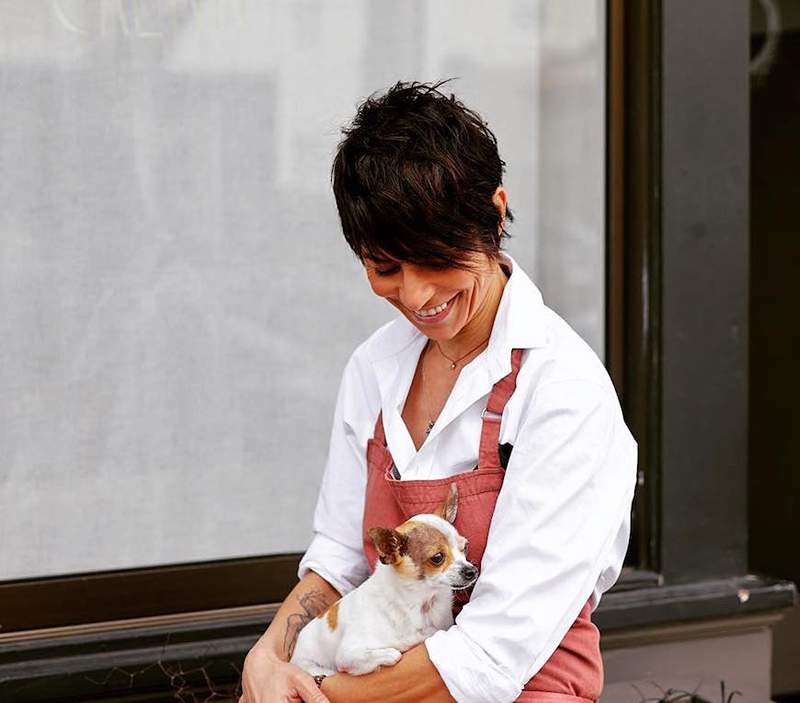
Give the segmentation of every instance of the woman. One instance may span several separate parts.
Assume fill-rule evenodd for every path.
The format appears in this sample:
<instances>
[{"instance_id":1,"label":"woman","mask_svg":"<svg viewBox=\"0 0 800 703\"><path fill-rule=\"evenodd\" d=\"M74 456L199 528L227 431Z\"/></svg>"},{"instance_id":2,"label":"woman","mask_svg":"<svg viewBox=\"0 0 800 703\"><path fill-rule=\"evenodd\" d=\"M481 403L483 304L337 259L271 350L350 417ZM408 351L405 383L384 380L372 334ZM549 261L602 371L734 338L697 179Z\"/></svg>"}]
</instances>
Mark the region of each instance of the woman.
<instances>
[{"instance_id":1,"label":"woman","mask_svg":"<svg viewBox=\"0 0 800 703\"><path fill-rule=\"evenodd\" d=\"M494 136L478 115L438 91L439 84L398 83L381 98L366 100L339 146L331 175L344 236L364 266L372 290L399 310L399 316L376 331L354 351L345 368L337 400L327 464L314 517L315 537L299 565L299 581L245 661L242 702L259 703L300 700L331 703L453 701L464 703L597 701L604 684L598 632L589 615L620 573L629 538L631 504L636 478L636 444L624 423L615 391L603 364L579 336L542 301L541 294L515 260L500 249L505 219L514 221L502 183L503 165ZM454 480L460 489L456 528L469 539L469 558L481 571L471 594L455 600L456 624L406 652L397 664L358 678L340 673L317 681L287 662L300 628L368 576L375 559L365 532L368 526L397 524L440 503Z\"/></svg>"}]
</instances>

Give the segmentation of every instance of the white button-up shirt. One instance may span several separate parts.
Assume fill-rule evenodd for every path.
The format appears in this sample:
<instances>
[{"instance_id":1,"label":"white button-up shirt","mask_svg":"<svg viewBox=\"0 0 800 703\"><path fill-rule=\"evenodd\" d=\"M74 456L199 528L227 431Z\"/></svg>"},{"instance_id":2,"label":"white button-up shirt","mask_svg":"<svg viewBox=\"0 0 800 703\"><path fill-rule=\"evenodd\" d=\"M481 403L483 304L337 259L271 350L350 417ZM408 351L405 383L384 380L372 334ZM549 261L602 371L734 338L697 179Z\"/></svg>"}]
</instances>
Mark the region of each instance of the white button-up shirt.
<instances>
[{"instance_id":1,"label":"white button-up shirt","mask_svg":"<svg viewBox=\"0 0 800 703\"><path fill-rule=\"evenodd\" d=\"M481 416L493 384L511 371L511 349L524 348L516 389L507 404L501 420L500 442L514 445L492 519L480 574L471 597L450 629L436 633L424 641L430 658L453 697L461 703L514 702L526 682L540 670L558 646L590 596L593 610L620 574L630 535L630 514L637 474L637 445L625 423L611 378L595 353L561 317L543 303L540 291L509 254L502 254L511 275L503 290L487 349L463 367L441 413L418 452L400 415L426 338L402 315L385 324L357 347L346 364L336 402L329 452L314 516L314 537L299 566L299 578L314 569L343 595L357 586L370 574L361 542L366 479L366 446L382 408L387 444L402 480L443 478L472 469L478 462Z\"/></svg>"}]
</instances>

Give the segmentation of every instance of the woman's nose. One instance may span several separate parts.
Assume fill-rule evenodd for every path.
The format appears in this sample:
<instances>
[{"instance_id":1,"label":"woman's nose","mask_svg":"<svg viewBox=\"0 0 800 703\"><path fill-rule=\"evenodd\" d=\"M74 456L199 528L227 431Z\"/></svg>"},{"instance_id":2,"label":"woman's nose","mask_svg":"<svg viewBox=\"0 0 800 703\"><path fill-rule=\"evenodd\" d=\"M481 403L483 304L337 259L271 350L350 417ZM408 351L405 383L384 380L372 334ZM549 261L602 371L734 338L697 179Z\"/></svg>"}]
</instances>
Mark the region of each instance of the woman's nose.
<instances>
[{"instance_id":1,"label":"woman's nose","mask_svg":"<svg viewBox=\"0 0 800 703\"><path fill-rule=\"evenodd\" d=\"M415 311L424 309L425 305L430 301L433 293L433 286L425 280L424 275L410 268L404 268L402 280L399 289L398 296L402 304L411 311Z\"/></svg>"}]
</instances>

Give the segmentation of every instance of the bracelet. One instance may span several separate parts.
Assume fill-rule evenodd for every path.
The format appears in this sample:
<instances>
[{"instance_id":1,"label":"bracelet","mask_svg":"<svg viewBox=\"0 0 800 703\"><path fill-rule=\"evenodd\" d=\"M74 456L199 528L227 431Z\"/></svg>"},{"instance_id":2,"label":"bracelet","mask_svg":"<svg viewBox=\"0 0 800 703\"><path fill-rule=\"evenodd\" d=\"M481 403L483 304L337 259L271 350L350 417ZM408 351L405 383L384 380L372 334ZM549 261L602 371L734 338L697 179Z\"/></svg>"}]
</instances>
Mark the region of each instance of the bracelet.
<instances>
[{"instance_id":1,"label":"bracelet","mask_svg":"<svg viewBox=\"0 0 800 703\"><path fill-rule=\"evenodd\" d=\"M326 678L326 674L319 674L314 676L313 677L313 678L319 689L320 688L321 688L322 681Z\"/></svg>"}]
</instances>

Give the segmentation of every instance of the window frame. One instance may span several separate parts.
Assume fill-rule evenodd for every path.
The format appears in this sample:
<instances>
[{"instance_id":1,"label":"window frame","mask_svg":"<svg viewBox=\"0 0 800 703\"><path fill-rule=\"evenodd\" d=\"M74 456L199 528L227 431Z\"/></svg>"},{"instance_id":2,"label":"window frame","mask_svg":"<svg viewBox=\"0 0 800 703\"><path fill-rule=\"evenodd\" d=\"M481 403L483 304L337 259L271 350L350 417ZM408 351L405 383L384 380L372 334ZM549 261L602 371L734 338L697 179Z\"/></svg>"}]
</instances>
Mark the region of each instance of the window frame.
<instances>
[{"instance_id":1,"label":"window frame","mask_svg":"<svg viewBox=\"0 0 800 703\"><path fill-rule=\"evenodd\" d=\"M98 622L255 605L284 598L293 587L299 554L264 556L74 574L0 582L0 616L3 627L0 634L35 629L75 626ZM648 205L641 196L640 173L651 168L653 162L627 143L631 119L623 120L628 104L645 104L650 84L637 85L638 92L630 96L623 88L633 82L625 72L625 53L645 52L640 46L629 48L630 36L620 34L626 27L622 0L614 0L607 6L606 69L606 252L607 277L606 294L606 363L621 397L627 420L642 449L648 441L648 399L652 354L652 320L643 320L637 296L648 293L631 287L639 278L639 267L653 264L642 252L633 234L643 228L624 211L628 203ZM636 523L623 582L656 584L658 578L650 571L654 561L648 551L653 527L647 519L654 511L644 508L646 493L641 485L637 497ZM649 143L651 133L637 129L635 147ZM181 585L186 579L204 585L188 594Z\"/></svg>"}]
</instances>

